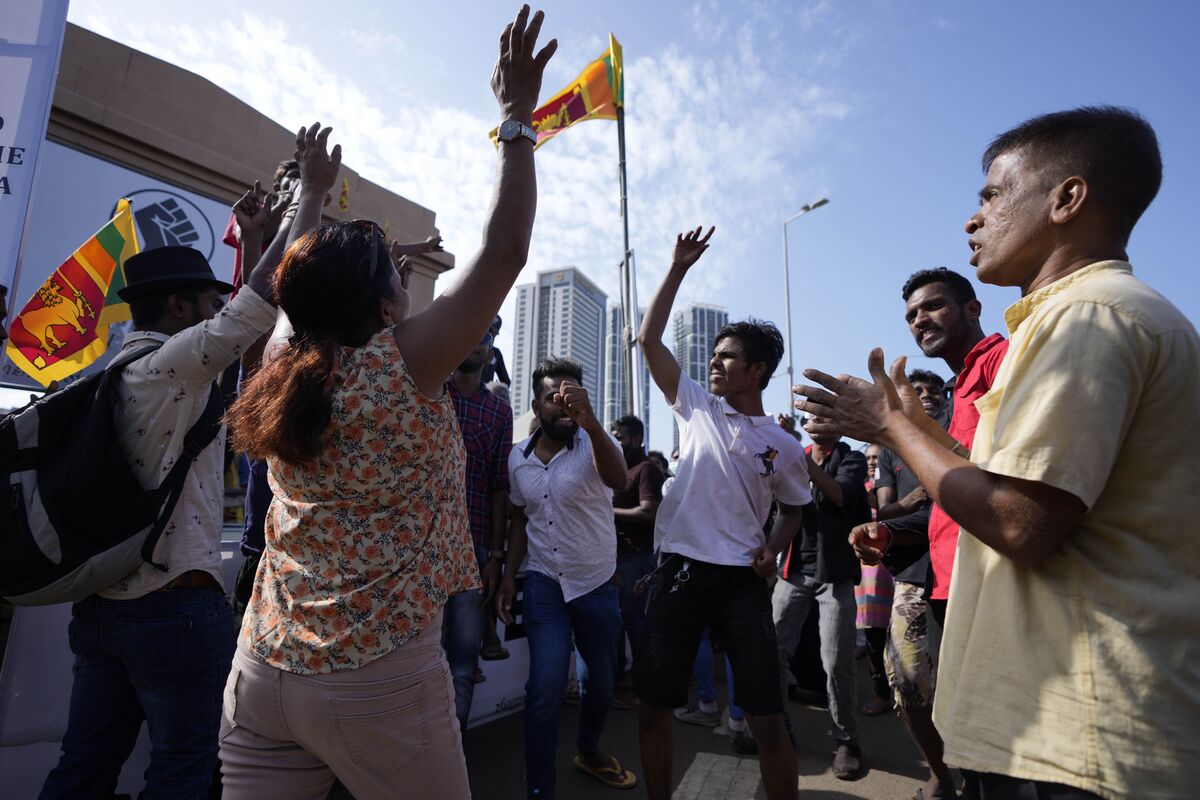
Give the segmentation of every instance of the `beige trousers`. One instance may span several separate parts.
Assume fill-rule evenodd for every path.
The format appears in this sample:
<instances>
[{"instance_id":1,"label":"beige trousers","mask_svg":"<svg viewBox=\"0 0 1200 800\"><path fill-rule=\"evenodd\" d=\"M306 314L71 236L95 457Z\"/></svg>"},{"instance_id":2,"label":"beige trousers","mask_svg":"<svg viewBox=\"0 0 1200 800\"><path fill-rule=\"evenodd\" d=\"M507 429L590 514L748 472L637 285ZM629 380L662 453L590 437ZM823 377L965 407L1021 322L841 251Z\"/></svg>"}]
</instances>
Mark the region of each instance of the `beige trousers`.
<instances>
[{"instance_id":1,"label":"beige trousers","mask_svg":"<svg viewBox=\"0 0 1200 800\"><path fill-rule=\"evenodd\" d=\"M411 800L461 800L471 796L455 708L452 678L440 645L441 613L420 635L384 657L355 670L319 675L298 675L269 666L239 647L226 685L220 745L225 800L261 800L266 797L293 800L324 800L336 776L357 800L404 798Z\"/></svg>"}]
</instances>

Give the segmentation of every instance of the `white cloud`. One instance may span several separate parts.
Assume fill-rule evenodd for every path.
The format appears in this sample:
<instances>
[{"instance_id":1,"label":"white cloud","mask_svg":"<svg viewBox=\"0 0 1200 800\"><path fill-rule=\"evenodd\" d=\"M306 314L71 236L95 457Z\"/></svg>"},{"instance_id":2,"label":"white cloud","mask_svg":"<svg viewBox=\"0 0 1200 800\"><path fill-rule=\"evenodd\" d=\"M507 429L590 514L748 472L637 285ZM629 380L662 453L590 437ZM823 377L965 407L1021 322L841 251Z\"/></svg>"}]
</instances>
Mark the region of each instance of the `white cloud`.
<instances>
[{"instance_id":1,"label":"white cloud","mask_svg":"<svg viewBox=\"0 0 1200 800\"><path fill-rule=\"evenodd\" d=\"M631 243L638 255L640 299L646 303L669 262L675 234L688 226L716 224L715 246L684 287L680 300L721 303L724 290L740 280L760 238L774 235L784 213L826 191L819 166L797 169L835 123L852 113L852 105L833 88L788 70L784 63L791 45L768 26L722 14L718 4L701 2L691 13L692 30L704 33L705 47L670 45L658 53L629 57L626 63L627 136ZM256 11L199 25L142 22L134 29L118 29L102 6L90 5L73 14L86 27L135 47L206 77L289 128L317 119L333 126L348 163L363 176L433 210L447 246L464 265L478 243L491 193L496 154L485 135L496 119L449 105L416 107L390 104L395 95L355 81L338 55L306 46L306 33L290 20ZM586 271L615 301L622 240L617 173L617 135L614 122L584 122L538 150L539 204L530 261L519 282L531 281L537 271L573 264ZM603 50L607 38L599 35L562 44L545 81L543 98L549 97ZM404 42L396 35L360 30L347 37L362 51L401 50ZM828 12L824 5L802 15L802 30L812 30ZM460 269L439 282L443 289L457 280ZM769 15L757 7L749 15L757 20ZM502 313L511 318L511 301Z\"/></svg>"}]
</instances>

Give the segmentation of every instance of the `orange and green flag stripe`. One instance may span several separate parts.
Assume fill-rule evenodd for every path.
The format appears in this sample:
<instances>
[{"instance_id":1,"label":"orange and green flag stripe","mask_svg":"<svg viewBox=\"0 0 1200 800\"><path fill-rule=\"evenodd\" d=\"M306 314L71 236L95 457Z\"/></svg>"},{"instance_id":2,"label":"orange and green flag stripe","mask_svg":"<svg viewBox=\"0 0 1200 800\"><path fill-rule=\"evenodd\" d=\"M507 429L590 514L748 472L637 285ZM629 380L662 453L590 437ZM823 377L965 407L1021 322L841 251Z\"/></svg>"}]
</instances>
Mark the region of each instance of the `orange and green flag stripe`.
<instances>
[{"instance_id":1,"label":"orange and green flag stripe","mask_svg":"<svg viewBox=\"0 0 1200 800\"><path fill-rule=\"evenodd\" d=\"M532 124L537 136L536 148L557 134L578 122L597 119L615 120L619 109L624 108L623 55L619 42L610 33L608 50L584 69L577 78L533 112ZM498 127L489 133L493 143L498 143Z\"/></svg>"},{"instance_id":2,"label":"orange and green flag stripe","mask_svg":"<svg viewBox=\"0 0 1200 800\"><path fill-rule=\"evenodd\" d=\"M44 386L67 377L87 367L106 351L109 324L130 319L129 307L115 293L125 285L124 262L139 250L130 201L122 197L112 219L59 266L13 319L5 352L15 365Z\"/></svg>"}]
</instances>

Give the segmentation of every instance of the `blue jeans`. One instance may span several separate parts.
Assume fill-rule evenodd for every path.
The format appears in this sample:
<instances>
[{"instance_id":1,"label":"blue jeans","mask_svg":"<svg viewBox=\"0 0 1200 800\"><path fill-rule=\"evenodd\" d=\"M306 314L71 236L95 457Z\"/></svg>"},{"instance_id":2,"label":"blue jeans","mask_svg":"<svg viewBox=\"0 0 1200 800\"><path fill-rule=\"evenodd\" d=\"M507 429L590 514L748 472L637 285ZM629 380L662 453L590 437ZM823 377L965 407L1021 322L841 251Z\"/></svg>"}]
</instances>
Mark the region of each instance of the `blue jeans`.
<instances>
[{"instance_id":1,"label":"blue jeans","mask_svg":"<svg viewBox=\"0 0 1200 800\"><path fill-rule=\"evenodd\" d=\"M460 731L465 732L475 686L475 678L486 619L485 610L482 605L483 595L482 590L471 590L451 596L445 607L441 640L454 683L456 716L459 722ZM474 550L481 570L489 557L489 548L477 545Z\"/></svg>"},{"instance_id":2,"label":"blue jeans","mask_svg":"<svg viewBox=\"0 0 1200 800\"><path fill-rule=\"evenodd\" d=\"M619 581L619 603L624 635L628 636L631 645L636 649L645 625L646 594L636 594L634 590L637 581L654 570L656 565L656 559L653 552L634 552L617 555L617 574ZM624 676L627 670L624 639L620 638L618 644L618 679Z\"/></svg>"},{"instance_id":3,"label":"blue jeans","mask_svg":"<svg viewBox=\"0 0 1200 800\"><path fill-rule=\"evenodd\" d=\"M530 671L527 683L524 716L525 756L529 798L553 798L555 794L555 765L561 707L568 678L573 636L585 668L579 676L581 701L577 748L580 754L596 753L613 694L615 678L617 645L621 630L618 587L611 582L569 602L565 602L560 584L541 573L530 571L525 576L522 604L522 617L529 648Z\"/></svg>"},{"instance_id":4,"label":"blue jeans","mask_svg":"<svg viewBox=\"0 0 1200 800\"><path fill-rule=\"evenodd\" d=\"M157 591L133 600L107 600L94 595L73 606L68 634L75 661L67 727L59 763L46 779L39 799L66 798L77 800L110 797L122 766L133 747L145 719L152 748L142 800L205 798L216 767L223 691L236 643L232 612L224 593L214 586Z\"/></svg>"},{"instance_id":5,"label":"blue jeans","mask_svg":"<svg viewBox=\"0 0 1200 800\"><path fill-rule=\"evenodd\" d=\"M700 701L706 703L717 703L717 692L715 682L715 673L714 654L708 629L705 629L695 661L694 670L697 686L697 696ZM735 703L734 684L732 677L732 666L726 657L726 680L729 696L728 701L729 717L735 721L744 719L746 713Z\"/></svg>"}]
</instances>

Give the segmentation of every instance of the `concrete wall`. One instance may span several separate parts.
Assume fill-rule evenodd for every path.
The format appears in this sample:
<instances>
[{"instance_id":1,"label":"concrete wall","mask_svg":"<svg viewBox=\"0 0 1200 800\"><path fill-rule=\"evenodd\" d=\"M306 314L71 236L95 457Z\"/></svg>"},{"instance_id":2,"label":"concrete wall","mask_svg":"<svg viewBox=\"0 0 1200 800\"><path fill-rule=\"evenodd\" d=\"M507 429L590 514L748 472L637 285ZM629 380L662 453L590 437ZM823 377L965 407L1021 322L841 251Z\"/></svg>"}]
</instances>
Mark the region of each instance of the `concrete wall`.
<instances>
[{"instance_id":1,"label":"concrete wall","mask_svg":"<svg viewBox=\"0 0 1200 800\"><path fill-rule=\"evenodd\" d=\"M206 79L74 25L68 24L49 124L47 138L231 204L257 179L268 182L278 162L293 153L295 134ZM344 162L341 175L349 181L350 210L341 212L336 201L325 210L330 219L369 218L388 223L389 237L415 242L437 233L434 212L366 180ZM410 290L415 311L431 302L436 276L454 267L453 255L446 253L418 257ZM314 120L294 120L296 127Z\"/></svg>"}]
</instances>

